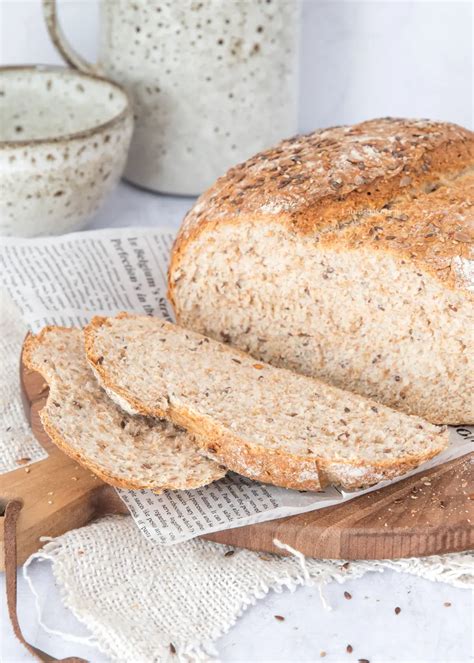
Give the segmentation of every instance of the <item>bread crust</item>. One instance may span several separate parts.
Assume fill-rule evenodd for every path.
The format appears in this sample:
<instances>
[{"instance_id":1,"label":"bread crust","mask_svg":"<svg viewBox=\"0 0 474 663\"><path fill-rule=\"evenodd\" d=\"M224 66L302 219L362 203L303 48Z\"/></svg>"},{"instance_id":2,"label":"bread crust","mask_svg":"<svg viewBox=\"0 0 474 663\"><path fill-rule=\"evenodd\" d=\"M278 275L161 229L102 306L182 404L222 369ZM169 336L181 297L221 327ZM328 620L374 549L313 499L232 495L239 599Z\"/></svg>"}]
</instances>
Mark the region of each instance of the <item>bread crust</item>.
<instances>
[{"instance_id":1,"label":"bread crust","mask_svg":"<svg viewBox=\"0 0 474 663\"><path fill-rule=\"evenodd\" d=\"M380 461L375 463L346 461L342 460L329 461L322 458L297 455L279 449L269 450L233 434L211 418L196 414L185 408L176 406L168 400L165 406L148 406L138 399L127 389L115 383L110 377L103 364L103 357L95 350L95 334L101 327L109 324L109 318L97 316L84 328L85 349L88 360L100 383L111 397L115 393L117 403L127 406L127 410L138 414L168 419L194 433L196 442L208 456L223 464L229 469L255 480L287 488L318 491L333 483L349 490L372 485L386 479L391 479L401 475L433 457L448 444L448 433L440 428L440 448L421 454L415 454L392 460ZM119 313L117 319L136 317L127 313ZM234 349L235 354L246 354Z\"/></svg>"},{"instance_id":2,"label":"bread crust","mask_svg":"<svg viewBox=\"0 0 474 663\"><path fill-rule=\"evenodd\" d=\"M142 480L135 481L132 477L125 479L106 471L99 465L93 462L90 458L69 445L60 434L49 418L47 406L50 400L55 400L55 382L48 373L33 357L35 347L42 344L44 337L51 332L68 334L71 329L55 326L46 326L36 335L28 335L23 348L23 361L26 367L41 374L49 386L49 392L46 404L39 413L43 428L53 443L63 452L81 465L87 468L106 483L115 487L134 490L148 489L159 495L166 490L177 490L176 484L169 484L164 481L158 489L156 481L149 483ZM194 482L188 478L186 485L182 485L178 489L190 489L202 487L203 482ZM226 471L220 471L217 464L215 475L211 480L215 480L225 476Z\"/></svg>"},{"instance_id":3,"label":"bread crust","mask_svg":"<svg viewBox=\"0 0 474 663\"><path fill-rule=\"evenodd\" d=\"M201 196L185 218L174 244L168 275L169 297L178 316L179 308L174 296L174 285L189 245L202 233L210 234L221 224L275 222L284 226L289 233L309 235L335 250L352 250L367 244L374 250L394 254L432 275L447 287L473 291L472 272L464 267L471 258L474 226L474 133L457 125L430 121L383 118L349 126L335 127L286 140L274 148L261 153L231 169ZM433 188L442 183L441 188L433 193Z\"/></svg>"}]
</instances>

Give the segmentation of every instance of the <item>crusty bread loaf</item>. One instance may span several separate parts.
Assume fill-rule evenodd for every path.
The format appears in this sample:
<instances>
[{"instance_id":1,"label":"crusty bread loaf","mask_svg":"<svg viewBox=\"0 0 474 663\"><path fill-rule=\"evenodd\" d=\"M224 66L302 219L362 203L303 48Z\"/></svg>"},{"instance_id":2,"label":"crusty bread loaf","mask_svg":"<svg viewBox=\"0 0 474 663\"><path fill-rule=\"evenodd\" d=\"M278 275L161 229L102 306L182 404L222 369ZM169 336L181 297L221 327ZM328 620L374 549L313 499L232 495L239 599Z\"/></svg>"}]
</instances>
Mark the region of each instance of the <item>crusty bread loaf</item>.
<instances>
[{"instance_id":1,"label":"crusty bread loaf","mask_svg":"<svg viewBox=\"0 0 474 663\"><path fill-rule=\"evenodd\" d=\"M474 270L472 245L474 222L474 133L453 124L384 118L349 127L338 127L290 139L232 169L202 196L187 216L175 244L169 272L169 292L180 324L250 352L254 357L320 378L342 388L362 394L408 413L420 415L435 423L474 424L473 390L474 386L473 308Z\"/></svg>"},{"instance_id":2,"label":"crusty bread loaf","mask_svg":"<svg viewBox=\"0 0 474 663\"><path fill-rule=\"evenodd\" d=\"M419 418L405 415L357 395L351 394L299 374L258 362L250 356L228 346L157 318L121 314L114 318L95 318L84 330L87 357L100 383L119 405L130 412L167 418L191 431L204 450L229 468L251 478L285 487L316 490L330 483L352 488L368 485L400 474L439 453L447 444L447 432Z\"/></svg>"},{"instance_id":3,"label":"crusty bread loaf","mask_svg":"<svg viewBox=\"0 0 474 663\"><path fill-rule=\"evenodd\" d=\"M111 401L97 383L86 361L81 330L50 327L42 330L39 335L27 337L24 352L24 364L43 375L50 388L46 406L41 410L40 415L45 430L60 449L91 470L106 482L115 486L137 489L148 488L158 493L166 489L180 489L195 488L209 483L224 476L226 470L217 463L202 456L188 433L166 421L127 415Z\"/></svg>"}]
</instances>

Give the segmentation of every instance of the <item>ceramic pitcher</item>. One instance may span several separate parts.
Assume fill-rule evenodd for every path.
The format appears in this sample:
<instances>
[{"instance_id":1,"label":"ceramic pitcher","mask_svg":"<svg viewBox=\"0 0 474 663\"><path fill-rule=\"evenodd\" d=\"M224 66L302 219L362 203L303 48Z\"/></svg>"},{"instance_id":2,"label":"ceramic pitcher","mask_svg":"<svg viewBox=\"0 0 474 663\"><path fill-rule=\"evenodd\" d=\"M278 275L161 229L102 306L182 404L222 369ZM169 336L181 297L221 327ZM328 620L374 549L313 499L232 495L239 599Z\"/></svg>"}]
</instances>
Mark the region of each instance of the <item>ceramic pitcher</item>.
<instances>
[{"instance_id":1,"label":"ceramic pitcher","mask_svg":"<svg viewBox=\"0 0 474 663\"><path fill-rule=\"evenodd\" d=\"M73 67L109 77L122 84L130 92L134 105L135 129L125 173L126 179L143 187L162 192L191 195L200 193L232 165L294 133L296 129L297 79L297 55L299 0L102 0L100 4L100 43L98 64L90 64L74 51L65 39L59 27L56 0L43 0L46 20L52 40L66 61Z\"/></svg>"}]
</instances>

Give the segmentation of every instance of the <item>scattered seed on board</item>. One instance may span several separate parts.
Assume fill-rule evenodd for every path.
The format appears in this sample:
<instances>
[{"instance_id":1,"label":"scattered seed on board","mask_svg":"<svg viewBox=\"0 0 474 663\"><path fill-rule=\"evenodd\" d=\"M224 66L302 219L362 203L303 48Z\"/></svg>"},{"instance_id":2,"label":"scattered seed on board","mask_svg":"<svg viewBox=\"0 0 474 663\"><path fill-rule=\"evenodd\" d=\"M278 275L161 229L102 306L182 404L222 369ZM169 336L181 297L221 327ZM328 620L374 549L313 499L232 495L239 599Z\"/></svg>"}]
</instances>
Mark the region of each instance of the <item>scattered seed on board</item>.
<instances>
[{"instance_id":1,"label":"scattered seed on board","mask_svg":"<svg viewBox=\"0 0 474 663\"><path fill-rule=\"evenodd\" d=\"M344 594L345 599L349 600L352 599L352 595L349 592L345 591Z\"/></svg>"},{"instance_id":2,"label":"scattered seed on board","mask_svg":"<svg viewBox=\"0 0 474 663\"><path fill-rule=\"evenodd\" d=\"M400 614L401 610L401 608L399 607L395 607L394 611L396 615Z\"/></svg>"},{"instance_id":3,"label":"scattered seed on board","mask_svg":"<svg viewBox=\"0 0 474 663\"><path fill-rule=\"evenodd\" d=\"M451 602L445 602L444 605L444 607L451 607L452 603L451 605Z\"/></svg>"},{"instance_id":4,"label":"scattered seed on board","mask_svg":"<svg viewBox=\"0 0 474 663\"><path fill-rule=\"evenodd\" d=\"M358 659L358 663L369 663L371 662L367 659Z\"/></svg>"},{"instance_id":5,"label":"scattered seed on board","mask_svg":"<svg viewBox=\"0 0 474 663\"><path fill-rule=\"evenodd\" d=\"M283 621L286 619L283 616L279 615L274 615L274 618L279 621Z\"/></svg>"},{"instance_id":6,"label":"scattered seed on board","mask_svg":"<svg viewBox=\"0 0 474 663\"><path fill-rule=\"evenodd\" d=\"M169 646L170 651L172 655L176 654L176 649L173 643L170 643Z\"/></svg>"},{"instance_id":7,"label":"scattered seed on board","mask_svg":"<svg viewBox=\"0 0 474 663\"><path fill-rule=\"evenodd\" d=\"M352 645L348 644L346 647L346 652L350 654L351 653L353 652L353 648Z\"/></svg>"},{"instance_id":8,"label":"scattered seed on board","mask_svg":"<svg viewBox=\"0 0 474 663\"><path fill-rule=\"evenodd\" d=\"M320 657L322 658L326 656L326 652L324 650L320 652Z\"/></svg>"},{"instance_id":9,"label":"scattered seed on board","mask_svg":"<svg viewBox=\"0 0 474 663\"><path fill-rule=\"evenodd\" d=\"M235 550L229 550L224 553L224 557L230 557L235 554Z\"/></svg>"}]
</instances>

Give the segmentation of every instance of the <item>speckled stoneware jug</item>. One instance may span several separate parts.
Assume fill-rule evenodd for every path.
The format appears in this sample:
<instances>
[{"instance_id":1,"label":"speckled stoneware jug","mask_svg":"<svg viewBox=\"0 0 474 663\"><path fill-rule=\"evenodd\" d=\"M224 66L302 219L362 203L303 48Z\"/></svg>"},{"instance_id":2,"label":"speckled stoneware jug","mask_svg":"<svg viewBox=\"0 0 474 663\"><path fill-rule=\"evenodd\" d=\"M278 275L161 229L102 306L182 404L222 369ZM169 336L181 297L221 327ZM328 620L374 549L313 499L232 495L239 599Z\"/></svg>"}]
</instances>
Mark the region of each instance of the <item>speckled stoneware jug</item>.
<instances>
[{"instance_id":1,"label":"speckled stoneware jug","mask_svg":"<svg viewBox=\"0 0 474 663\"><path fill-rule=\"evenodd\" d=\"M101 13L99 63L91 65L73 51L64 38L59 27L55 0L43 0L48 27L55 45L69 64L84 71L105 75L124 85L134 101L135 130L124 176L132 182L153 190L181 194L198 194L233 165L296 131L297 55L299 0L101 0Z\"/></svg>"}]
</instances>

